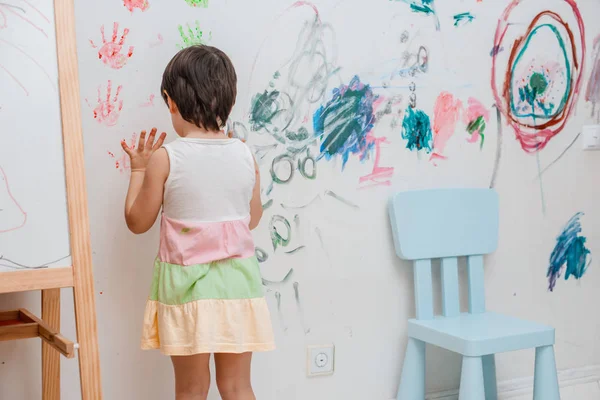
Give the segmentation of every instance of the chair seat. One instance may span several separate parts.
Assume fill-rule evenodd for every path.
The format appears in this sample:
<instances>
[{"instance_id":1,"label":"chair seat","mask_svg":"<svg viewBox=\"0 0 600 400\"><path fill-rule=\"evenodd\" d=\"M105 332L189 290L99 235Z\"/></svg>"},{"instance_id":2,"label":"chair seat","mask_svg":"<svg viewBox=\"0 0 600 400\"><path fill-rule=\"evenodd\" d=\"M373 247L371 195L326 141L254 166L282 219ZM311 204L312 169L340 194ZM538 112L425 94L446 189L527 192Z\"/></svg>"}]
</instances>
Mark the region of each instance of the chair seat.
<instances>
[{"instance_id":1,"label":"chair seat","mask_svg":"<svg viewBox=\"0 0 600 400\"><path fill-rule=\"evenodd\" d=\"M554 328L536 323L499 314L487 312L478 314L462 314L456 317L437 317L427 320L409 320L408 332L409 336L427 343L467 356L479 356L517 350L553 345L555 340L555 333Z\"/></svg>"}]
</instances>

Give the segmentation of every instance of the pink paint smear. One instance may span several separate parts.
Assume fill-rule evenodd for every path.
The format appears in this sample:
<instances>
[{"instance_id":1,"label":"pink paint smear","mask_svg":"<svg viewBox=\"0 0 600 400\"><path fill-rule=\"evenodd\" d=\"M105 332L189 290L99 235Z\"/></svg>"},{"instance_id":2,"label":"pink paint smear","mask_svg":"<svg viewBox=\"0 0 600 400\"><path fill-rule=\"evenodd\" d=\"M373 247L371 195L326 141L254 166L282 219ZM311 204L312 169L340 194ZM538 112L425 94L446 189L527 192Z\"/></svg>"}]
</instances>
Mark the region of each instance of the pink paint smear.
<instances>
[{"instance_id":1,"label":"pink paint smear","mask_svg":"<svg viewBox=\"0 0 600 400\"><path fill-rule=\"evenodd\" d=\"M391 186L391 181L394 171L393 167L380 167L381 145L382 143L389 144L389 141L384 137L374 138L370 133L367 137L367 143L374 143L375 147L375 156L374 165L371 173L359 178L359 184L367 184L361 187L361 189L377 186Z\"/></svg>"},{"instance_id":2,"label":"pink paint smear","mask_svg":"<svg viewBox=\"0 0 600 400\"><path fill-rule=\"evenodd\" d=\"M114 98L111 98L112 86L112 81L109 80L107 84L107 91L105 99L103 101L101 94L101 87L98 87L98 102L93 112L95 119L101 124L108 126L114 126L118 121L123 105L123 101L118 99L123 85L118 86Z\"/></svg>"},{"instance_id":3,"label":"pink paint smear","mask_svg":"<svg viewBox=\"0 0 600 400\"><path fill-rule=\"evenodd\" d=\"M157 41L155 42L151 42L150 45L151 48L157 47L163 44L164 42L164 38L161 33L157 34Z\"/></svg>"},{"instance_id":4,"label":"pink paint smear","mask_svg":"<svg viewBox=\"0 0 600 400\"><path fill-rule=\"evenodd\" d=\"M443 153L448 141L454 133L461 112L462 104L460 100L455 98L450 92L441 92L437 99L434 108L434 122L433 126L434 136L434 151L430 159L433 160L436 158L440 159L444 159Z\"/></svg>"},{"instance_id":5,"label":"pink paint smear","mask_svg":"<svg viewBox=\"0 0 600 400\"><path fill-rule=\"evenodd\" d=\"M155 94L150 94L148 98L148 101L141 104L140 103L140 107L153 107L154 105Z\"/></svg>"},{"instance_id":6,"label":"pink paint smear","mask_svg":"<svg viewBox=\"0 0 600 400\"><path fill-rule=\"evenodd\" d=\"M4 233L16 230L22 228L26 224L27 220L27 214L22 208L11 193L7 177L2 167L0 165L0 178L4 183L5 189L9 199L16 207L19 212L22 216L22 222L15 226L9 228L0 226L0 233ZM0 210L0 212L6 212L6 210Z\"/></svg>"},{"instance_id":7,"label":"pink paint smear","mask_svg":"<svg viewBox=\"0 0 600 400\"><path fill-rule=\"evenodd\" d=\"M104 62L104 64L114 69L119 69L123 67L131 57L133 53L134 47L130 46L127 54L122 54L123 47L130 29L125 28L120 38L118 36L119 24L114 21L111 41L107 41L105 36L104 25L100 27L102 41L102 45L98 52L98 58ZM93 48L98 48L91 39L90 42Z\"/></svg>"}]
</instances>

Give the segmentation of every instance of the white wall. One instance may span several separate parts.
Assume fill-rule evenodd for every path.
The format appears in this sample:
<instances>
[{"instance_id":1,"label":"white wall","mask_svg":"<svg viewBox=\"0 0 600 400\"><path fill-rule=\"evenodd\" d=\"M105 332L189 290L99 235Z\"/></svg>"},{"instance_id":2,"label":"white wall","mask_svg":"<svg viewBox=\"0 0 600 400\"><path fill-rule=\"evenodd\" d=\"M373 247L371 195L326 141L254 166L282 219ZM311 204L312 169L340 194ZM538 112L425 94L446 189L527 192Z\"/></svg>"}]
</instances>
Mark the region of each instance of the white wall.
<instances>
[{"instance_id":1,"label":"white wall","mask_svg":"<svg viewBox=\"0 0 600 400\"><path fill-rule=\"evenodd\" d=\"M492 117L483 150L466 143L462 124L446 149L447 159L434 166L427 155L408 151L397 127L391 129L389 119L375 126L375 135L388 137L389 143L382 145L381 166L395 167L391 185L359 190L358 178L372 172L373 158L361 164L353 155L342 173L340 161L318 161L318 179L307 181L297 173L290 185L278 185L267 195L270 159L283 149L273 151L261 166L265 182L263 201L274 199L255 238L258 246L269 250L270 260L262 266L265 279L280 280L291 267L300 290L301 310L295 303L292 282L268 292L279 351L255 355L254 382L258 398L282 400L328 399L387 400L395 396L406 340L406 320L414 314L411 265L395 258L387 220L386 201L394 191L413 188L463 186L487 187L494 168L498 127ZM143 352L138 349L143 309L151 278L152 262L156 251L158 230L136 238L127 231L121 214L128 178L127 171L120 173L107 151L120 155L119 141L152 126L171 132L168 115L159 95L160 73L177 48L177 24L198 20L212 32L212 43L231 55L239 75L239 95L232 120L246 122L252 94L265 90L271 75L289 59L301 27L315 15L305 6L284 14L276 25L272 22L292 3L272 0L211 2L207 9L191 9L182 0L166 2L151 1L149 10L130 13L116 0L109 2L77 2L77 15L82 105L104 395L108 399L171 399L173 380L169 360L155 352ZM600 195L594 171L600 171L600 154L581 152L577 143L542 177L546 212L542 213L537 156L524 153L512 131L503 121L502 155L496 182L501 208L500 249L486 260L487 305L490 309L554 325L557 329L556 359L561 370L600 364L600 347L596 345L600 323L593 311L600 279L596 257L582 280L559 281L554 293L548 292L545 275L550 253L563 226L577 211L584 211L583 231L592 254L600 254L600 213L595 207ZM491 50L496 22L508 2L438 2L441 31L436 33L432 19L409 13L407 4L382 0L366 2L352 1L316 1L322 21L331 25L336 41L328 33L324 46L337 52L336 65L342 68L329 83L325 102L332 88L358 74L363 82L382 87L382 75L390 72L389 61L403 55L398 37L404 29L429 49L430 71L417 79L418 106L433 116L433 103L441 90L450 90L464 102L472 95L487 105L494 104L490 86ZM27 399L39 397L39 342L0 343L0 398ZM101 24L110 36L114 20L131 30L125 46L134 45L133 57L118 71L104 66L87 39L99 41ZM458 385L459 358L435 348L428 353L429 391L452 389ZM115 86L122 84L123 109L116 126L100 125L93 117L97 88L110 78ZM541 168L550 164L571 143L584 124L591 123L590 107L581 99L565 130L538 155ZM308 380L305 375L306 345L332 343L336 345L336 373L330 377ZM302 244L307 248L292 256L272 251L267 224L274 213L287 217L294 228L290 249ZM532 375L533 353L523 352L498 357L498 378L503 381ZM591 69L593 39L600 31L592 16L600 13L600 4L591 0L578 2L587 23L585 85ZM79 398L76 361L64 361L63 397L67 400ZM0 296L1 308L27 306L39 313L37 294ZM74 338L71 296L64 290L63 333ZM472 24L455 29L451 16L470 9L477 16ZM405 87L375 93L404 96L400 109L406 108L409 92ZM357 210L322 194L329 189L359 206ZM250 144L271 144L269 135L251 135ZM542 2L531 1L531 10L524 12L524 21L540 10ZM289 206L307 204L320 193L323 199L302 210L289 210ZM156 95L154 107L140 107L152 93ZM281 292L281 312L277 310L274 291ZM564 1L546 2L564 12ZM298 228L292 223L296 213L301 220ZM407 86L410 81L398 79L397 86ZM156 46L159 32L164 38L163 44Z\"/></svg>"}]
</instances>

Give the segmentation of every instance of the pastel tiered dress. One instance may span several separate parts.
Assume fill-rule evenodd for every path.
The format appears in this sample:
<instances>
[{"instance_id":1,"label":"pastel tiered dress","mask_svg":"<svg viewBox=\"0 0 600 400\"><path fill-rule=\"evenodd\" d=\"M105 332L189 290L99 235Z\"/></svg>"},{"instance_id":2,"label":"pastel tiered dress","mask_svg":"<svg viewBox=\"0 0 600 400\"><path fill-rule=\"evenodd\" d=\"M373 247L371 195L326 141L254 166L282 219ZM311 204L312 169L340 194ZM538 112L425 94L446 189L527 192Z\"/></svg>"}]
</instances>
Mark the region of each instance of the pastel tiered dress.
<instances>
[{"instance_id":1,"label":"pastel tiered dress","mask_svg":"<svg viewBox=\"0 0 600 400\"><path fill-rule=\"evenodd\" d=\"M249 206L256 177L252 154L245 144L235 139L204 139L181 138L164 146L169 156L170 172L165 187L160 233L159 252L154 264L154 275L144 317L142 340L142 349L160 349L165 355L189 355L203 353L240 353L273 350L275 346L269 310L264 297L261 277L253 240L249 227Z\"/></svg>"}]
</instances>

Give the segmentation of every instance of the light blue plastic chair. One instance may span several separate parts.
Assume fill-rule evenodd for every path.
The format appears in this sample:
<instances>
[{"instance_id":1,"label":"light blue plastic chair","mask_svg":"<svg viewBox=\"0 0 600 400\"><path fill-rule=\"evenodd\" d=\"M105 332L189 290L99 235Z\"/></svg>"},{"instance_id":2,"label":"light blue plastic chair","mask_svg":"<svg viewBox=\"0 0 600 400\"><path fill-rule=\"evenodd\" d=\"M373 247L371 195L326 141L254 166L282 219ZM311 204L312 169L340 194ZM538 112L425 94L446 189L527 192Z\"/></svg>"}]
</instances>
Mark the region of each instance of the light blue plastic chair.
<instances>
[{"instance_id":1,"label":"light blue plastic chair","mask_svg":"<svg viewBox=\"0 0 600 400\"><path fill-rule=\"evenodd\" d=\"M390 202L390 214L396 252L401 259L414 261L414 281L416 318L408 321L408 340L397 400L425 400L425 351L427 343L461 354L462 360L459 400L497 400L497 390L494 354L524 349L535 348L534 400L560 400L554 350L555 333L552 327L485 311L483 255L491 253L498 247L498 198L495 191L487 189L441 189L403 192L396 194ZM441 259L443 315L434 317L433 309L431 259ZM460 314L457 257L467 256L468 287L468 313Z\"/></svg>"}]
</instances>

